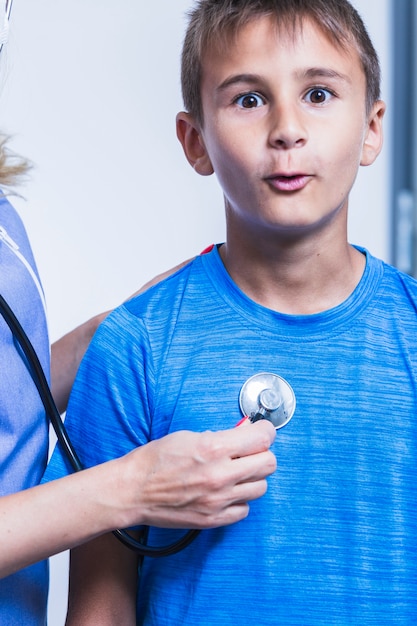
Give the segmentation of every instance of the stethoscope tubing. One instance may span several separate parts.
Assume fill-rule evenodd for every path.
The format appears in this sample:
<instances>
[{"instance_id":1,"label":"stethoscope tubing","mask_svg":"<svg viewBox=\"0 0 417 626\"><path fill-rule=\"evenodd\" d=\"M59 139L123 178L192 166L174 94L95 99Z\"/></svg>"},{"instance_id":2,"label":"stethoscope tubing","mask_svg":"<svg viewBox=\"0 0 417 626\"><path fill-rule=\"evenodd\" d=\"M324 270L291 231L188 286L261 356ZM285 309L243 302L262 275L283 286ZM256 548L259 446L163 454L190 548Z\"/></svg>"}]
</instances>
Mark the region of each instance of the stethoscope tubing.
<instances>
[{"instance_id":1,"label":"stethoscope tubing","mask_svg":"<svg viewBox=\"0 0 417 626\"><path fill-rule=\"evenodd\" d=\"M62 449L74 472L82 471L84 468L74 448L57 408L41 364L34 348L22 326L3 296L0 293L0 312L25 356L27 364L45 410L45 412L51 423ZM173 555L185 548L199 535L199 530L189 530L177 541L165 546L157 547L146 545L136 540L124 530L117 529L112 533L127 547L141 555L155 558Z\"/></svg>"}]
</instances>

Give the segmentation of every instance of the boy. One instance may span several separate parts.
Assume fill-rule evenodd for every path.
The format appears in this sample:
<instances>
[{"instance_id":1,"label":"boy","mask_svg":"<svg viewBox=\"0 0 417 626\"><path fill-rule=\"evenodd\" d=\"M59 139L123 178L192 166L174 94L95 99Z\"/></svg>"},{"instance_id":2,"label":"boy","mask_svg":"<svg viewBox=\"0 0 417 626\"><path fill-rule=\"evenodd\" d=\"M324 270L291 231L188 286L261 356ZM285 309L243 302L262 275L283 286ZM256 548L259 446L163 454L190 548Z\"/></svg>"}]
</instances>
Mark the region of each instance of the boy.
<instances>
[{"instance_id":1,"label":"boy","mask_svg":"<svg viewBox=\"0 0 417 626\"><path fill-rule=\"evenodd\" d=\"M276 436L272 425L265 422L253 433L241 428L238 439L234 429L215 433L174 433L111 462L38 486L46 465L48 450L48 426L44 410L25 358L6 321L8 304L19 319L35 349L46 375L51 369L51 387L58 407L63 413L80 359L98 325L107 314L97 315L75 329L53 344L50 357L44 297L30 245L23 223L4 193L4 189L15 185L27 169L27 163L9 152L6 138L0 134L0 293L2 298L0 325L0 534L3 539L0 552L0 625L44 626L46 622L48 590L48 565L44 558L118 527L140 523L204 528L237 522L248 515L248 501L260 497L266 490L265 477L276 469L274 453L266 450ZM0 51L7 38L11 1L0 5ZM141 290L163 278L159 276Z\"/></svg>"},{"instance_id":2,"label":"boy","mask_svg":"<svg viewBox=\"0 0 417 626\"><path fill-rule=\"evenodd\" d=\"M249 517L232 528L203 532L189 548L164 560L145 559L138 581L136 560L108 537L72 552L69 624L240 624L362 624L413 623L417 607L417 503L413 492L417 452L417 354L414 349L417 326L417 282L347 242L348 197L359 167L372 164L381 149L384 105L379 99L379 61L361 20L347 0L200 0L193 11L184 44L182 80L186 111L177 116L177 133L189 162L200 175L216 174L224 192L228 239L153 289L116 311L99 331L81 367L69 411L70 428L82 446L86 463L93 464L169 432L185 428L220 429L239 421L239 391L245 380L259 372L276 372L294 388L297 404L295 416L277 435L278 472L270 478L267 495L252 506ZM84 407L94 403L100 420L84 429ZM151 529L149 543L172 541L172 533ZM49 475L64 472L56 453Z\"/></svg>"}]
</instances>

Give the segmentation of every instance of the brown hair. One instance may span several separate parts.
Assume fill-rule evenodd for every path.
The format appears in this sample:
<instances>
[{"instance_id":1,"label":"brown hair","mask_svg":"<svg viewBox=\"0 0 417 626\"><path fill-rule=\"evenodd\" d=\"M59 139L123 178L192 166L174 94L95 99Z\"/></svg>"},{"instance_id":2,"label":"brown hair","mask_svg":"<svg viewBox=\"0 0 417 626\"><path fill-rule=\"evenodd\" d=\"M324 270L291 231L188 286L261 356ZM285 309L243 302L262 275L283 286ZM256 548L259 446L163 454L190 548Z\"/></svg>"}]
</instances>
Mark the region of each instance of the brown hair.
<instances>
[{"instance_id":1,"label":"brown hair","mask_svg":"<svg viewBox=\"0 0 417 626\"><path fill-rule=\"evenodd\" d=\"M366 99L367 111L380 97L380 69L378 57L361 17L348 0L197 0L196 7L189 12L189 23L185 37L182 54L181 80L184 105L201 125L203 121L201 94L202 56L209 46L226 47L230 37L236 35L240 29L254 19L263 16L270 16L275 19L278 26L295 29L300 26L305 18L311 19L337 47L345 49L354 44L357 48L365 75L367 88Z\"/></svg>"}]
</instances>

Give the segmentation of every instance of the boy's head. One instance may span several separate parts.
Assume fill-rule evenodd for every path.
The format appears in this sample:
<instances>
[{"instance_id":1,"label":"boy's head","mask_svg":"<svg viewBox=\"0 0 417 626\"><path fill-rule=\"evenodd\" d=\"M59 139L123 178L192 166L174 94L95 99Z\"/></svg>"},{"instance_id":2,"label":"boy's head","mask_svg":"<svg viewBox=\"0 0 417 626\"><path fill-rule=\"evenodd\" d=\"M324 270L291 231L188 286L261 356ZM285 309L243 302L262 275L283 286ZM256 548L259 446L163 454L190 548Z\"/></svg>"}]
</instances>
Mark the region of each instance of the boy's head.
<instances>
[{"instance_id":1,"label":"boy's head","mask_svg":"<svg viewBox=\"0 0 417 626\"><path fill-rule=\"evenodd\" d=\"M203 55L211 48L227 50L228 42L246 25L253 20L269 15L276 22L277 26L291 32L302 26L303 20L308 19L315 23L329 40L337 47L343 49L355 48L359 55L366 81L366 107L368 111L380 97L380 69L377 55L362 20L357 12L347 0L198 0L196 7L190 13L190 20L184 42L182 57L182 89L185 108L199 124L203 124L203 112L201 94L202 66Z\"/></svg>"}]
</instances>

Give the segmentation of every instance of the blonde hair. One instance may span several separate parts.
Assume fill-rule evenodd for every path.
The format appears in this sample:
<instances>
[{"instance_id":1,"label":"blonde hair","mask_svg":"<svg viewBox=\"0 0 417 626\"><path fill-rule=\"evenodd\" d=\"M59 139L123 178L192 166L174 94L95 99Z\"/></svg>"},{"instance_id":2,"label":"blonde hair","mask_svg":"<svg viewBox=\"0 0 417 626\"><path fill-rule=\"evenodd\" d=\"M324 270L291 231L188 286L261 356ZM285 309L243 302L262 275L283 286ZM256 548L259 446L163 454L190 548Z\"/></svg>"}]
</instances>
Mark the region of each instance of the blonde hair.
<instances>
[{"instance_id":1,"label":"blonde hair","mask_svg":"<svg viewBox=\"0 0 417 626\"><path fill-rule=\"evenodd\" d=\"M7 145L10 138L8 136L0 134L0 187L12 187L18 184L27 173L31 167L31 164L25 159L12 152Z\"/></svg>"}]
</instances>

